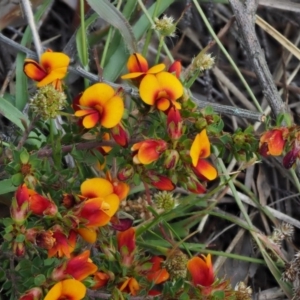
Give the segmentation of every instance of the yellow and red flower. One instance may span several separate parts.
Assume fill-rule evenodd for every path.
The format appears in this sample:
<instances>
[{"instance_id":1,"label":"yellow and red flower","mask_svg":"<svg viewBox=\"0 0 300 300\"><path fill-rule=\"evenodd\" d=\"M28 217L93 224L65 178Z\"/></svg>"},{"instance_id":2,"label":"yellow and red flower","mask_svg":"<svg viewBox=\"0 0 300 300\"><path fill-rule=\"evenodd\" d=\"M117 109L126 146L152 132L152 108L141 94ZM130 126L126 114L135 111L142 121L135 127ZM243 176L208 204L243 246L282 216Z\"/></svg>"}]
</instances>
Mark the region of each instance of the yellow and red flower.
<instances>
[{"instance_id":1,"label":"yellow and red flower","mask_svg":"<svg viewBox=\"0 0 300 300\"><path fill-rule=\"evenodd\" d=\"M259 145L260 153L261 155L266 156L268 155L277 156L281 155L284 149L287 137L289 132L287 128L283 127L279 128L278 128L270 130L266 132L261 136Z\"/></svg>"},{"instance_id":2,"label":"yellow and red flower","mask_svg":"<svg viewBox=\"0 0 300 300\"><path fill-rule=\"evenodd\" d=\"M214 180L217 176L217 170L208 162L204 159L209 157L211 153L210 150L210 143L207 134L206 129L205 129L200 132L200 133L196 135L195 139L192 144L190 151L190 154L192 161L193 170L196 175L200 177L201 176L208 180Z\"/></svg>"},{"instance_id":3,"label":"yellow and red flower","mask_svg":"<svg viewBox=\"0 0 300 300\"><path fill-rule=\"evenodd\" d=\"M91 128L95 127L98 123L102 126L106 128L112 128L118 124L121 120L124 110L124 105L122 97L117 93L116 93L112 87L104 83L96 83L85 90L79 100L79 105L82 109L75 111L75 116L79 117L83 117L82 125L86 128Z\"/></svg>"},{"instance_id":4,"label":"yellow and red flower","mask_svg":"<svg viewBox=\"0 0 300 300\"><path fill-rule=\"evenodd\" d=\"M142 80L139 87L140 96L143 101L144 102L149 105L154 106L158 109L165 112L168 111L169 108L174 107L177 109L181 109L181 104L175 100L179 99L183 94L183 87L180 81L173 74L166 72L161 72L157 74L147 74Z\"/></svg>"},{"instance_id":5,"label":"yellow and red flower","mask_svg":"<svg viewBox=\"0 0 300 300\"><path fill-rule=\"evenodd\" d=\"M119 290L123 292L127 293L135 297L140 289L139 283L137 281L134 277L129 277L119 286Z\"/></svg>"},{"instance_id":6,"label":"yellow and red flower","mask_svg":"<svg viewBox=\"0 0 300 300\"><path fill-rule=\"evenodd\" d=\"M90 257L90 252L91 251L87 250L82 253L78 255L73 257L66 262L59 266L54 269L52 273L52 279L56 281L60 281L65 279L71 276L75 279L81 281L83 280L90 275L94 274L97 271L98 267L94 264L92 262L89 257Z\"/></svg>"},{"instance_id":7,"label":"yellow and red flower","mask_svg":"<svg viewBox=\"0 0 300 300\"><path fill-rule=\"evenodd\" d=\"M155 74L160 72L164 70L165 69L165 65L164 64L160 64L156 65L149 69L148 63L147 61L141 54L137 53L133 53L129 58L127 64L127 68L129 72L129 73L122 76L120 77L123 79L135 79L147 74Z\"/></svg>"},{"instance_id":8,"label":"yellow and red flower","mask_svg":"<svg viewBox=\"0 0 300 300\"><path fill-rule=\"evenodd\" d=\"M149 262L153 263L152 264L152 266L150 270L148 271L146 276L148 281L150 281L154 284L159 284L169 279L170 276L168 272L165 268L162 268L162 264L164 261L164 259L158 256L155 256L151 258Z\"/></svg>"},{"instance_id":9,"label":"yellow and red flower","mask_svg":"<svg viewBox=\"0 0 300 300\"><path fill-rule=\"evenodd\" d=\"M105 179L101 178L94 178L84 181L81 185L81 198L85 198L77 214L80 218L84 219L84 224L87 228L104 226L110 221L111 217L115 214L119 207L120 200L116 193L114 193L114 188L112 183Z\"/></svg>"},{"instance_id":10,"label":"yellow and red flower","mask_svg":"<svg viewBox=\"0 0 300 300\"><path fill-rule=\"evenodd\" d=\"M136 246L135 233L135 229L132 227L128 229L117 234L117 241L118 249L121 255L122 259L122 264L125 266L129 267L132 263L134 258Z\"/></svg>"},{"instance_id":11,"label":"yellow and red flower","mask_svg":"<svg viewBox=\"0 0 300 300\"><path fill-rule=\"evenodd\" d=\"M210 254L206 255L208 256L201 255L201 257L194 257L188 261L187 267L191 275L192 279L192 283L196 286L200 285L201 286L205 287L209 287L213 284L215 280L212 263Z\"/></svg>"},{"instance_id":12,"label":"yellow and red flower","mask_svg":"<svg viewBox=\"0 0 300 300\"><path fill-rule=\"evenodd\" d=\"M37 62L31 59L25 59L24 66L23 70L26 75L33 80L38 82L36 87L42 87L51 83L59 90L61 90L61 81L66 75L70 60L70 59L66 54L59 52L53 52L49 50L41 55L40 63Z\"/></svg>"},{"instance_id":13,"label":"yellow and red flower","mask_svg":"<svg viewBox=\"0 0 300 300\"><path fill-rule=\"evenodd\" d=\"M167 148L167 144L164 140L160 140L150 139L134 144L131 149L133 152L133 162L136 164L149 164L157 160L160 156Z\"/></svg>"},{"instance_id":14,"label":"yellow and red flower","mask_svg":"<svg viewBox=\"0 0 300 300\"><path fill-rule=\"evenodd\" d=\"M79 281L75 279L66 279L55 284L49 291L44 299L45 300L59 300L63 299L74 300L80 300L84 298L86 293L86 288L84 284L83 284Z\"/></svg>"},{"instance_id":15,"label":"yellow and red flower","mask_svg":"<svg viewBox=\"0 0 300 300\"><path fill-rule=\"evenodd\" d=\"M77 236L75 231L71 229L68 235L64 233L63 229L58 225L56 225L52 228L53 236L55 240L53 247L48 250L48 258L52 257L57 254L58 257L62 257L65 256L70 259L70 254L74 251L76 243L76 240Z\"/></svg>"}]
</instances>

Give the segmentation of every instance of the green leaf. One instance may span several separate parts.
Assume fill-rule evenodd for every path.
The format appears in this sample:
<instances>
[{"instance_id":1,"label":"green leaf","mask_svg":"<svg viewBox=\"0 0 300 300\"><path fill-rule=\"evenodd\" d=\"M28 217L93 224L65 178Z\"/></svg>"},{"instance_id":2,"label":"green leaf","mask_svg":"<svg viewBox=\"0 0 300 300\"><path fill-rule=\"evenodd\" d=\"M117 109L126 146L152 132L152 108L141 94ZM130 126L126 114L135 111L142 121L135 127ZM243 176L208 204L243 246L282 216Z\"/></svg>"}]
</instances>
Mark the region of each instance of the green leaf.
<instances>
[{"instance_id":1,"label":"green leaf","mask_svg":"<svg viewBox=\"0 0 300 300\"><path fill-rule=\"evenodd\" d=\"M5 179L0 181L0 195L7 194L7 193L15 191L17 188L17 186L13 185L12 179L11 178L9 179Z\"/></svg>"},{"instance_id":2,"label":"green leaf","mask_svg":"<svg viewBox=\"0 0 300 300\"><path fill-rule=\"evenodd\" d=\"M10 102L5 99L0 97L0 114L7 118L9 120L23 131L25 130L24 125L29 123L27 116L26 116L17 108L13 106ZM17 78L19 77L18 75Z\"/></svg>"},{"instance_id":3,"label":"green leaf","mask_svg":"<svg viewBox=\"0 0 300 300\"><path fill-rule=\"evenodd\" d=\"M106 0L98 1L100 0L87 0L92 9L94 9L99 16L119 30L123 38L128 49L132 53L137 52L137 44L131 27L128 22L122 14L110 3Z\"/></svg>"},{"instance_id":4,"label":"green leaf","mask_svg":"<svg viewBox=\"0 0 300 300\"><path fill-rule=\"evenodd\" d=\"M15 240L15 241L20 243L24 242L25 238L26 237L22 234L18 234Z\"/></svg>"},{"instance_id":5,"label":"green leaf","mask_svg":"<svg viewBox=\"0 0 300 300\"><path fill-rule=\"evenodd\" d=\"M34 284L37 286L41 286L44 282L45 284L46 279L45 275L41 274L40 274L34 278Z\"/></svg>"},{"instance_id":6,"label":"green leaf","mask_svg":"<svg viewBox=\"0 0 300 300\"><path fill-rule=\"evenodd\" d=\"M24 176L20 173L16 173L18 174L14 174L11 178L11 181L13 185L18 186L22 184L24 180Z\"/></svg>"},{"instance_id":7,"label":"green leaf","mask_svg":"<svg viewBox=\"0 0 300 300\"><path fill-rule=\"evenodd\" d=\"M84 67L87 67L88 65L88 51L87 47L83 47L87 44L87 42L86 32L89 26L96 20L97 20L98 16L97 14L94 14L88 18L84 23L85 26L84 31L85 35L83 35L83 31L81 27L81 25L78 29L76 35L76 43L79 59L81 63ZM86 41L84 42L83 43L84 38Z\"/></svg>"}]
</instances>

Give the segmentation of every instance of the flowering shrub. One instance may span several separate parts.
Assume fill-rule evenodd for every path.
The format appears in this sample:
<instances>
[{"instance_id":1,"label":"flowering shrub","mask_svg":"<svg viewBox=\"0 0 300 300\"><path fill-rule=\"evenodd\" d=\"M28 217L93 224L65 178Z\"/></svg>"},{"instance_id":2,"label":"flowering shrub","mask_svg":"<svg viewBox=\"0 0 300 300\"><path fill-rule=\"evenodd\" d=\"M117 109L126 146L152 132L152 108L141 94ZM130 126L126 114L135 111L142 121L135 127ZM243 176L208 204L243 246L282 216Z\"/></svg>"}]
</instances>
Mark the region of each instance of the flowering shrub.
<instances>
[{"instance_id":1,"label":"flowering shrub","mask_svg":"<svg viewBox=\"0 0 300 300\"><path fill-rule=\"evenodd\" d=\"M170 224L183 212L188 214L200 199L207 200L206 192L211 190L224 174L217 161L223 157L233 156L240 162L252 162L262 157L284 155L283 164L286 168L292 168L300 155L300 137L298 127L294 125L269 128L258 139L251 128L230 133L225 132L221 116L210 107L198 109L189 90L199 73L212 67L214 59L204 51L194 65L183 74L181 62L175 61L168 67L163 63L151 65L142 54L137 52L130 54L127 60L127 74L121 75L122 87L105 81L90 84L78 95L71 99L67 82L62 82L68 73L70 59L65 53L46 50L38 61L28 58L24 59L24 72L28 78L36 82L36 93L30 101L29 122L15 145L4 145L11 154L5 158L5 172L13 188L10 204L10 216L2 219L0 258L0 280L3 284L2 290L12 299L28 300L81 299L108 297L115 299L128 299L132 296L157 296L163 299L251 299L251 291L241 284L235 290L230 286L230 278L221 278L214 272L211 255L191 254L179 239L184 237L179 235ZM156 30L164 37L173 35L177 25L170 26L171 18L163 17L162 22L155 20ZM151 239L159 234L162 238L162 245L151 244ZM30 133L36 124L36 143L30 141ZM62 116L65 123L55 128L55 122ZM203 201L205 210L209 202ZM185 199L184 194L192 194Z\"/></svg>"}]
</instances>

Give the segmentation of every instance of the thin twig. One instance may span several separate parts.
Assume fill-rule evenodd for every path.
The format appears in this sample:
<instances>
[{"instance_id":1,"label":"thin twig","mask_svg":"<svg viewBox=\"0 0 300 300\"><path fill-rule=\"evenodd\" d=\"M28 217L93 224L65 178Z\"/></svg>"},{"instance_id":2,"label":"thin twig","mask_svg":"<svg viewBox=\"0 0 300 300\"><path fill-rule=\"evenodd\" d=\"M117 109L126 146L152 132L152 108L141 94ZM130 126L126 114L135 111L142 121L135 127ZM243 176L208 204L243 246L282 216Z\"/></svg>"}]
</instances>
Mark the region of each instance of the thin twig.
<instances>
[{"instance_id":1,"label":"thin twig","mask_svg":"<svg viewBox=\"0 0 300 300\"><path fill-rule=\"evenodd\" d=\"M32 32L33 40L36 50L39 60L41 55L43 51L43 50L38 32L36 26L30 0L20 0L21 5L23 10L24 16L25 14L28 23Z\"/></svg>"},{"instance_id":2,"label":"thin twig","mask_svg":"<svg viewBox=\"0 0 300 300\"><path fill-rule=\"evenodd\" d=\"M19 142L17 148L17 150L20 150L25 143L30 133L34 128L36 122L39 118L39 117L37 114L31 121L27 128L25 128L25 132L24 132L22 137Z\"/></svg>"},{"instance_id":3,"label":"thin twig","mask_svg":"<svg viewBox=\"0 0 300 300\"><path fill-rule=\"evenodd\" d=\"M87 293L88 296L91 297L95 297L97 299L111 299L112 295L107 293L105 293L101 291L96 291L88 290ZM129 300L151 300L155 298L151 296L130 296ZM155 299L163 299L160 297L156 296Z\"/></svg>"},{"instance_id":4,"label":"thin twig","mask_svg":"<svg viewBox=\"0 0 300 300\"><path fill-rule=\"evenodd\" d=\"M228 0L231 6L235 15L236 21L240 35L241 40L247 53L256 74L263 93L272 109L273 113L277 116L282 113L286 112L285 106L281 98L275 85L271 74L265 59L262 52L259 42L255 33L255 15L257 4L255 0L248 0L244 1L236 0Z\"/></svg>"},{"instance_id":5,"label":"thin twig","mask_svg":"<svg viewBox=\"0 0 300 300\"><path fill-rule=\"evenodd\" d=\"M250 119L261 122L264 122L265 116L261 113L253 112L245 109L241 109L234 107L209 102L198 99L193 96L190 97L196 102L200 109L206 106L211 106L215 111L215 112L227 115L232 115L244 118ZM26 53L26 55L34 59L38 59L35 53L27 48L11 40L0 33L0 40L20 51ZM79 65L69 66L69 71L76 74L88 79L94 83L99 82L98 76L89 72L85 70ZM135 98L139 98L139 94L138 90L128 86L113 83L106 80L102 81L106 83L117 89L121 89L127 94Z\"/></svg>"}]
</instances>

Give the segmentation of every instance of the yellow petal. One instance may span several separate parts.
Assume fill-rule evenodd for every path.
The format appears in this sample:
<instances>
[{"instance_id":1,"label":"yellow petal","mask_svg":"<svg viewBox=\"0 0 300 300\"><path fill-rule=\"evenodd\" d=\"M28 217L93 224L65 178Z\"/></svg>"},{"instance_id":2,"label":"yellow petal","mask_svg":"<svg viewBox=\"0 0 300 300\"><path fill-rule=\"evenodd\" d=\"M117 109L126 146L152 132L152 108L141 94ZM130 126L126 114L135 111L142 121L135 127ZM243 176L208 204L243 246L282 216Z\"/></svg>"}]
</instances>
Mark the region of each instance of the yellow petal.
<instances>
[{"instance_id":1,"label":"yellow petal","mask_svg":"<svg viewBox=\"0 0 300 300\"><path fill-rule=\"evenodd\" d=\"M124 111L124 104L123 100L120 96L116 95L107 101L103 107L103 109L100 122L102 126L106 127L107 128L111 128L115 126L121 121Z\"/></svg>"},{"instance_id":2,"label":"yellow petal","mask_svg":"<svg viewBox=\"0 0 300 300\"><path fill-rule=\"evenodd\" d=\"M106 197L105 197L104 201L107 205L108 203L108 209L101 208L108 216L112 217L117 211L119 207L120 200L118 196L116 194L112 194Z\"/></svg>"},{"instance_id":3,"label":"yellow petal","mask_svg":"<svg viewBox=\"0 0 300 300\"><path fill-rule=\"evenodd\" d=\"M96 105L104 106L105 103L115 95L115 93L114 89L110 86L104 83L97 83L93 85L86 89L79 100L79 104L86 107L92 107Z\"/></svg>"},{"instance_id":4,"label":"yellow petal","mask_svg":"<svg viewBox=\"0 0 300 300\"><path fill-rule=\"evenodd\" d=\"M95 242L97 238L97 233L95 228L91 227L92 228L80 228L77 230L81 237L87 242L92 244L95 243Z\"/></svg>"},{"instance_id":5,"label":"yellow petal","mask_svg":"<svg viewBox=\"0 0 300 300\"><path fill-rule=\"evenodd\" d=\"M120 77L123 79L129 79L136 78L146 73L142 72L132 72L134 73L129 73L122 76Z\"/></svg>"},{"instance_id":6,"label":"yellow petal","mask_svg":"<svg viewBox=\"0 0 300 300\"><path fill-rule=\"evenodd\" d=\"M63 285L62 282L59 282L55 284L49 291L44 299L45 300L55 300L59 299L62 293L62 289Z\"/></svg>"},{"instance_id":7,"label":"yellow petal","mask_svg":"<svg viewBox=\"0 0 300 300\"><path fill-rule=\"evenodd\" d=\"M192 159L192 162L193 166L196 166L198 162L199 158L205 158L209 156L210 154L210 144L206 131L206 129L205 129L200 132L200 133L196 135L195 139L192 144L190 151L190 155Z\"/></svg>"},{"instance_id":8,"label":"yellow petal","mask_svg":"<svg viewBox=\"0 0 300 300\"><path fill-rule=\"evenodd\" d=\"M86 197L89 198L99 197L103 197L103 198L113 193L113 186L108 180L101 178L94 178L92 179L88 179L81 184L81 194Z\"/></svg>"},{"instance_id":9,"label":"yellow petal","mask_svg":"<svg viewBox=\"0 0 300 300\"><path fill-rule=\"evenodd\" d=\"M170 100L175 100L179 98L183 95L183 87L181 83L176 76L168 72L161 72L155 75L159 83L160 89L166 91L167 91Z\"/></svg>"},{"instance_id":10,"label":"yellow petal","mask_svg":"<svg viewBox=\"0 0 300 300\"><path fill-rule=\"evenodd\" d=\"M71 300L79 300L84 298L86 293L86 286L79 281L74 279L68 279L63 281L62 282L62 296L66 296Z\"/></svg>"},{"instance_id":11,"label":"yellow petal","mask_svg":"<svg viewBox=\"0 0 300 300\"><path fill-rule=\"evenodd\" d=\"M140 84L139 90L141 99L147 104L150 105L154 105L156 100L156 96L161 89L160 85L155 75L149 74L147 74L142 80Z\"/></svg>"},{"instance_id":12,"label":"yellow petal","mask_svg":"<svg viewBox=\"0 0 300 300\"><path fill-rule=\"evenodd\" d=\"M148 68L148 63L146 59L139 53L134 53L128 57L127 68L128 69L130 73L137 72L147 72Z\"/></svg>"},{"instance_id":13,"label":"yellow petal","mask_svg":"<svg viewBox=\"0 0 300 300\"><path fill-rule=\"evenodd\" d=\"M150 68L147 72L147 74L155 74L163 71L165 68L166 67L165 64L158 64Z\"/></svg>"},{"instance_id":14,"label":"yellow petal","mask_svg":"<svg viewBox=\"0 0 300 300\"><path fill-rule=\"evenodd\" d=\"M43 67L47 70L51 71L59 69L63 69L68 67L70 60L70 59L66 54L58 52L44 52L41 56L41 60L40 62Z\"/></svg>"}]
</instances>

